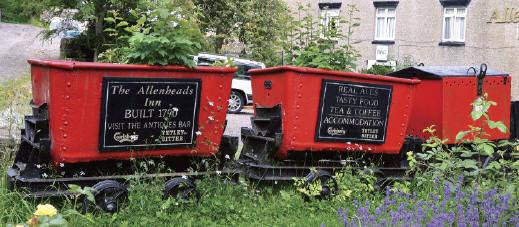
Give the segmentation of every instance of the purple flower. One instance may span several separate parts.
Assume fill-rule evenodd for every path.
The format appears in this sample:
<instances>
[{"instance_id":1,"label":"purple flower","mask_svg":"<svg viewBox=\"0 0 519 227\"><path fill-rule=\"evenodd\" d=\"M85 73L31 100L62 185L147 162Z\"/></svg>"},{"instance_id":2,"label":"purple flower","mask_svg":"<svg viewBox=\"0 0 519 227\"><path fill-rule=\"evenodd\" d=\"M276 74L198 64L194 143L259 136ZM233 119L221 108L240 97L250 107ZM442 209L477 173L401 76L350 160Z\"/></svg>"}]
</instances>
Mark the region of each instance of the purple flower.
<instances>
[{"instance_id":1,"label":"purple flower","mask_svg":"<svg viewBox=\"0 0 519 227\"><path fill-rule=\"evenodd\" d=\"M387 222L386 218L385 218L381 220L380 225L381 226L385 226L383 227L387 226Z\"/></svg>"},{"instance_id":2,"label":"purple flower","mask_svg":"<svg viewBox=\"0 0 519 227\"><path fill-rule=\"evenodd\" d=\"M478 192L477 188L478 184L476 183L475 182L473 190L473 194L470 196L470 200L473 205L474 203L474 205L478 203Z\"/></svg>"},{"instance_id":3,"label":"purple flower","mask_svg":"<svg viewBox=\"0 0 519 227\"><path fill-rule=\"evenodd\" d=\"M444 186L443 190L444 196L444 201L449 200L450 200L450 195L451 191L450 186L450 182L447 181Z\"/></svg>"}]
</instances>

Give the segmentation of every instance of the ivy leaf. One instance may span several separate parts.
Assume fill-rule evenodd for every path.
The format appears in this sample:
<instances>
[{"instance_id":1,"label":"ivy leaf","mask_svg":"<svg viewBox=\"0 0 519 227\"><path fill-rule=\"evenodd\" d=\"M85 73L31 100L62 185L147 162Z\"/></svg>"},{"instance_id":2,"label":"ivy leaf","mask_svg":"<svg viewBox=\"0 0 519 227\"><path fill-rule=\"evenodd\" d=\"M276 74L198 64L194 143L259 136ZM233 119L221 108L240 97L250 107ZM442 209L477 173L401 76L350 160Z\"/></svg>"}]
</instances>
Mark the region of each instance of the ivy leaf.
<instances>
[{"instance_id":1,"label":"ivy leaf","mask_svg":"<svg viewBox=\"0 0 519 227\"><path fill-rule=\"evenodd\" d=\"M146 21L146 17L144 16L142 16L137 22L138 25L141 25L145 23Z\"/></svg>"},{"instance_id":2,"label":"ivy leaf","mask_svg":"<svg viewBox=\"0 0 519 227\"><path fill-rule=\"evenodd\" d=\"M475 121L479 119L483 116L484 112L482 111L472 111L470 114L474 122Z\"/></svg>"},{"instance_id":3,"label":"ivy leaf","mask_svg":"<svg viewBox=\"0 0 519 227\"><path fill-rule=\"evenodd\" d=\"M478 150L482 150L486 156L491 156L494 152L494 148L490 145L486 143L482 143L484 144L480 144L477 146Z\"/></svg>"},{"instance_id":4,"label":"ivy leaf","mask_svg":"<svg viewBox=\"0 0 519 227\"><path fill-rule=\"evenodd\" d=\"M463 160L462 164L464 168L472 168L477 169L477 164L476 160L468 159L464 160Z\"/></svg>"},{"instance_id":5,"label":"ivy leaf","mask_svg":"<svg viewBox=\"0 0 519 227\"><path fill-rule=\"evenodd\" d=\"M461 131L456 135L455 142L456 143L457 143L462 139L468 134L471 132L469 131Z\"/></svg>"},{"instance_id":6,"label":"ivy leaf","mask_svg":"<svg viewBox=\"0 0 519 227\"><path fill-rule=\"evenodd\" d=\"M490 163L485 169L499 169L501 168L501 164L497 163L499 162L494 161Z\"/></svg>"},{"instance_id":7,"label":"ivy leaf","mask_svg":"<svg viewBox=\"0 0 519 227\"><path fill-rule=\"evenodd\" d=\"M498 123L497 121L497 125L498 131L499 129L502 133L506 133L507 132L507 128L505 124L503 122L499 121Z\"/></svg>"},{"instance_id":8,"label":"ivy leaf","mask_svg":"<svg viewBox=\"0 0 519 227\"><path fill-rule=\"evenodd\" d=\"M108 17L103 19L108 22L115 23L116 22L114 18Z\"/></svg>"},{"instance_id":9,"label":"ivy leaf","mask_svg":"<svg viewBox=\"0 0 519 227\"><path fill-rule=\"evenodd\" d=\"M128 26L128 22L124 21L122 21L116 25L118 26L116 27L124 27Z\"/></svg>"},{"instance_id":10,"label":"ivy leaf","mask_svg":"<svg viewBox=\"0 0 519 227\"><path fill-rule=\"evenodd\" d=\"M497 122L495 122L491 120L487 120L487 123L490 129L493 129L497 127Z\"/></svg>"}]
</instances>

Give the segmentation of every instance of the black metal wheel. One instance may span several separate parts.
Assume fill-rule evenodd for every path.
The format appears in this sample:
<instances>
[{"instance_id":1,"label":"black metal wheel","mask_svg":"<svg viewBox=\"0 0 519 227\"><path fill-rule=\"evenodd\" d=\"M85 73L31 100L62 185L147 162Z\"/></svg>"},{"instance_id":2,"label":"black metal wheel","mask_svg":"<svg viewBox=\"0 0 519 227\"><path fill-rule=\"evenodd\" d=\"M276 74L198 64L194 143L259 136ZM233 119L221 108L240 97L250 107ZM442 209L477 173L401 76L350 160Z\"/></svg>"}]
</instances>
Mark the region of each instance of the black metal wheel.
<instances>
[{"instance_id":1,"label":"black metal wheel","mask_svg":"<svg viewBox=\"0 0 519 227\"><path fill-rule=\"evenodd\" d=\"M240 112L245 104L245 99L243 95L240 92L232 90L231 93L229 100L228 108L228 112L233 114L238 113Z\"/></svg>"},{"instance_id":2,"label":"black metal wheel","mask_svg":"<svg viewBox=\"0 0 519 227\"><path fill-rule=\"evenodd\" d=\"M105 212L114 213L121 209L125 203L128 199L128 192L125 186L117 181L111 180L105 180L95 184L92 188L92 192L94 199L95 204L91 201L85 196L84 200L86 209L90 209L93 208L105 211Z\"/></svg>"},{"instance_id":3,"label":"black metal wheel","mask_svg":"<svg viewBox=\"0 0 519 227\"><path fill-rule=\"evenodd\" d=\"M320 169L316 170L318 171L313 171L308 174L305 178L305 181L302 187L308 188L310 184L317 183L315 182L320 182L322 189L317 197L319 199L326 199L332 196L334 188L330 188L330 185L332 185L336 188L337 188L337 184L336 179L332 178L332 174L328 171ZM305 199L310 199L307 197L305 197Z\"/></svg>"},{"instance_id":4,"label":"black metal wheel","mask_svg":"<svg viewBox=\"0 0 519 227\"><path fill-rule=\"evenodd\" d=\"M183 200L195 199L197 202L200 198L200 194L196 188L196 187L192 181L187 178L177 177L176 177L169 180L165 183L165 187L163 193L163 198L166 199L171 196L172 197L176 199Z\"/></svg>"}]
</instances>

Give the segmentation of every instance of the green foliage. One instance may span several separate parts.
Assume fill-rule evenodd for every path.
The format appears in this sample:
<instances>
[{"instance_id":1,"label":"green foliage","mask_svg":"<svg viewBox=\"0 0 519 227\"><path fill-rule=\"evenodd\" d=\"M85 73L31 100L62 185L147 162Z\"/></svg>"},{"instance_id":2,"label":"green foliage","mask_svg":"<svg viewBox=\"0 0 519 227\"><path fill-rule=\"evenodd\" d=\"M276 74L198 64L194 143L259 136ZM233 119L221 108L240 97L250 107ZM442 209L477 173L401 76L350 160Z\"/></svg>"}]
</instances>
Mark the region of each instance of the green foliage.
<instances>
[{"instance_id":1,"label":"green foliage","mask_svg":"<svg viewBox=\"0 0 519 227\"><path fill-rule=\"evenodd\" d=\"M105 21L113 26L104 30L109 36L114 38L114 43L104 44L110 48L100 55L100 60L108 62L159 65L181 65L190 67L194 67L195 63L191 56L198 54L198 50L200 49L201 35L196 23L196 17L189 16L189 10L188 6L179 7L167 1L161 1L148 13L141 9L131 10L130 14L132 18L139 18L133 23L128 22L115 11L111 11L112 16L104 18Z\"/></svg>"},{"instance_id":2,"label":"green foliage","mask_svg":"<svg viewBox=\"0 0 519 227\"><path fill-rule=\"evenodd\" d=\"M518 184L510 184L510 182L519 182L519 161L513 160L519 158L519 153L516 148L517 144L506 140L496 142L487 139L488 135L483 129L485 122L488 127L492 129L497 128L501 133L506 133L507 129L503 122L496 122L489 119L488 112L492 105L497 105L496 103L488 100L488 95L486 94L472 103L473 109L471 116L476 123L481 123L481 127L469 126L469 130L459 132L456 137L456 145L452 146L446 146L447 139L442 140L435 135L434 125L423 130L432 136L423 145L423 152L414 153L409 151L408 158L412 169L419 172L414 177L425 182L435 178L444 181L456 182L454 178L463 174L470 181L476 181L485 189L491 189L495 187L503 189L507 192L515 194L519 197L519 189ZM510 159L505 158L505 153L508 153L514 158Z\"/></svg>"},{"instance_id":3,"label":"green foliage","mask_svg":"<svg viewBox=\"0 0 519 227\"><path fill-rule=\"evenodd\" d=\"M414 58L410 55L405 55L400 59L396 59L396 71L406 68L418 65L418 64Z\"/></svg>"},{"instance_id":4,"label":"green foliage","mask_svg":"<svg viewBox=\"0 0 519 227\"><path fill-rule=\"evenodd\" d=\"M236 67L236 66L233 61L234 61L234 59L228 56L227 55L227 59L226 60L222 62L223 61L218 61L218 60L214 62L215 63L210 66L219 67Z\"/></svg>"},{"instance_id":5,"label":"green foliage","mask_svg":"<svg viewBox=\"0 0 519 227\"><path fill-rule=\"evenodd\" d=\"M79 21L88 23L87 29L75 38L77 45L76 53L80 56L76 60L85 61L98 61L99 54L109 50L108 52L117 52L105 54L115 56L119 54L114 48L119 45L127 44L112 32L105 32L105 28L113 28L117 25L112 24L104 19L113 16L113 12L117 12L120 22L125 21L130 26L135 25L140 18L133 15L132 12L140 10L144 11L156 4L152 1L144 0L127 0L123 1L113 0L56 0L68 5L73 8L78 8L79 12L73 18ZM121 32L119 27L117 30L120 36L128 35ZM117 57L112 61L114 62L118 60ZM106 58L102 61L108 61ZM46 33L53 33L51 31Z\"/></svg>"},{"instance_id":6,"label":"green foliage","mask_svg":"<svg viewBox=\"0 0 519 227\"><path fill-rule=\"evenodd\" d=\"M284 18L288 11L288 7L284 1L280 0L261 0L263 1L250 0L246 1L240 1L241 5L243 9L237 15L239 20L238 25L239 29L234 30L236 31L239 41L246 45L246 51L244 51L244 57L250 58L264 63L268 66L280 65L282 62L282 57L279 51L278 40L281 35L282 35L286 25Z\"/></svg>"},{"instance_id":7,"label":"green foliage","mask_svg":"<svg viewBox=\"0 0 519 227\"><path fill-rule=\"evenodd\" d=\"M361 70L361 73L377 75L385 75L394 71L393 70L391 67L389 67L381 65L373 65L372 68L368 69L365 69Z\"/></svg>"},{"instance_id":8,"label":"green foliage","mask_svg":"<svg viewBox=\"0 0 519 227\"><path fill-rule=\"evenodd\" d=\"M40 15L44 9L49 9L58 6L62 6L59 0L43 0L39 1L25 0L2 0L0 3L0 9L2 18L2 22L23 23L28 23L35 19L34 18L39 19Z\"/></svg>"},{"instance_id":9,"label":"green foliage","mask_svg":"<svg viewBox=\"0 0 519 227\"><path fill-rule=\"evenodd\" d=\"M300 179L293 177L294 182L294 186L298 189L296 190L300 192L308 198L314 198L320 195L323 188L322 182L320 178L317 179L312 182L308 182L308 179L304 178L300 178ZM314 167L309 170L315 174L317 174L317 171Z\"/></svg>"},{"instance_id":10,"label":"green foliage","mask_svg":"<svg viewBox=\"0 0 519 227\"><path fill-rule=\"evenodd\" d=\"M356 66L355 61L361 55L352 47L351 37L354 28L359 26L358 20L361 20L354 15L359 11L354 5L347 5L346 15L346 19L339 17L332 17L328 24L323 24L316 21L309 12L309 5L306 7L300 6L297 14L299 15L298 20L288 14L286 18L287 28L282 36L280 40L280 44L283 48L283 64L289 64L299 66L346 71L350 71L354 70ZM318 18L323 21L326 18Z\"/></svg>"},{"instance_id":11,"label":"green foliage","mask_svg":"<svg viewBox=\"0 0 519 227\"><path fill-rule=\"evenodd\" d=\"M192 0L201 13L200 18L201 23L200 25L201 31L205 34L212 34L208 36L211 49L216 53L220 53L223 45L233 40L235 26L238 22L238 14L242 13L243 8L242 5L243 1L221 0Z\"/></svg>"},{"instance_id":12,"label":"green foliage","mask_svg":"<svg viewBox=\"0 0 519 227\"><path fill-rule=\"evenodd\" d=\"M346 168L335 173L334 179L337 183L337 187L336 189L332 187L332 190L336 192L337 195L331 199L333 199L340 203L344 203L353 199L360 200L371 200L375 193L374 186L376 179L371 169L358 169Z\"/></svg>"},{"instance_id":13,"label":"green foliage","mask_svg":"<svg viewBox=\"0 0 519 227\"><path fill-rule=\"evenodd\" d=\"M193 1L199 10L201 23L200 27L203 33L208 35L208 42L203 46L204 51L219 53L229 52L223 46L238 40L245 45L245 49L240 54L245 57L264 62L267 66L280 64L281 60L276 43L277 39L283 31L285 25L283 19L288 9L284 1L280 0L262 0L264 1L250 0L237 1L229 0L195 0Z\"/></svg>"},{"instance_id":14,"label":"green foliage","mask_svg":"<svg viewBox=\"0 0 519 227\"><path fill-rule=\"evenodd\" d=\"M31 83L29 75L25 75L20 78L4 81L0 85L0 128L7 129L8 137L12 139L20 136L19 133L20 129L24 126L23 115L30 113L31 109L28 104L31 99Z\"/></svg>"}]
</instances>

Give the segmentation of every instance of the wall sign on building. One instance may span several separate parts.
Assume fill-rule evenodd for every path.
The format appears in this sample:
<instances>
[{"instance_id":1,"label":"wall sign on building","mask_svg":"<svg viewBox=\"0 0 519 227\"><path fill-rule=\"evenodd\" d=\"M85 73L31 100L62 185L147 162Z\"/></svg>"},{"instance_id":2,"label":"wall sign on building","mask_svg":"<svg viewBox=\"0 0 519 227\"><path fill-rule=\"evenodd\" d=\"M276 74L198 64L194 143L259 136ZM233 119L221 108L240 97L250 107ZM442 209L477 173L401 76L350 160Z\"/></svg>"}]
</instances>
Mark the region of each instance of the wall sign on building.
<instances>
[{"instance_id":1,"label":"wall sign on building","mask_svg":"<svg viewBox=\"0 0 519 227\"><path fill-rule=\"evenodd\" d=\"M492 12L489 19L486 23L519 23L519 9L511 8L507 7L502 10L497 9L492 10Z\"/></svg>"},{"instance_id":2,"label":"wall sign on building","mask_svg":"<svg viewBox=\"0 0 519 227\"><path fill-rule=\"evenodd\" d=\"M387 61L388 59L388 46L386 45L377 45L376 48L376 60L379 61Z\"/></svg>"}]
</instances>

